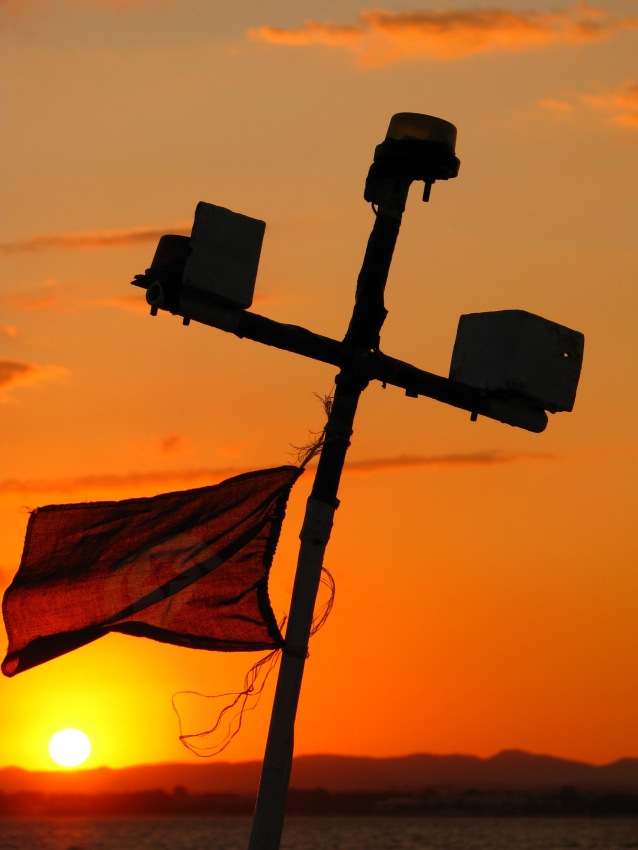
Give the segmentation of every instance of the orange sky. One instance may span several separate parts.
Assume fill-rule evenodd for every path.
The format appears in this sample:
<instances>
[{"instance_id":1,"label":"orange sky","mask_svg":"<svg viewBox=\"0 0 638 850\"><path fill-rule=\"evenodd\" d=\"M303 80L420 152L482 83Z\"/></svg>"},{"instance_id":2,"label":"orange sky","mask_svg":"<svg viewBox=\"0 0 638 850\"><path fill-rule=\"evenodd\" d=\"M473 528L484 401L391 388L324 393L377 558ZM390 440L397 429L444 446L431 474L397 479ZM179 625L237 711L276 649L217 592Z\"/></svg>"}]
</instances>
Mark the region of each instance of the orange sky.
<instances>
[{"instance_id":1,"label":"orange sky","mask_svg":"<svg viewBox=\"0 0 638 850\"><path fill-rule=\"evenodd\" d=\"M373 213L361 198L368 165L393 113L408 110L438 115L458 126L459 178L435 185L429 206L411 194L388 284L382 351L438 374L446 375L460 313L521 308L585 332L585 364L574 412L551 416L547 431L538 436L431 402L372 384L362 398L327 560L337 586L333 616L312 642L297 725L296 751L386 755L424 751L484 755L514 747L601 763L638 754L636 504L636 190L638 139L638 2L625 0L559 7L544 1L449 5L388 3L373 9L350 2L239 4L237 9L197 0L51 2L0 3L5 115L0 313L0 424L2 429L0 589L5 590L18 565L29 508L59 502L123 498L212 483L236 472L280 464L324 422L315 394L330 393L335 369L163 315L151 321L141 292L127 283L149 265L159 233L188 232L196 203L202 199L267 221L254 311L337 338L344 334ZM121 636L112 636L0 684L0 766L52 767L45 745L58 728L77 725L94 740L89 766L195 759L179 743L170 697L177 690L219 693L239 687L254 656L206 654ZM287 611L299 529L312 477L308 473L294 488L272 575L271 594L277 615ZM261 758L274 681L224 758ZM204 703L186 721L206 719Z\"/></svg>"}]
</instances>

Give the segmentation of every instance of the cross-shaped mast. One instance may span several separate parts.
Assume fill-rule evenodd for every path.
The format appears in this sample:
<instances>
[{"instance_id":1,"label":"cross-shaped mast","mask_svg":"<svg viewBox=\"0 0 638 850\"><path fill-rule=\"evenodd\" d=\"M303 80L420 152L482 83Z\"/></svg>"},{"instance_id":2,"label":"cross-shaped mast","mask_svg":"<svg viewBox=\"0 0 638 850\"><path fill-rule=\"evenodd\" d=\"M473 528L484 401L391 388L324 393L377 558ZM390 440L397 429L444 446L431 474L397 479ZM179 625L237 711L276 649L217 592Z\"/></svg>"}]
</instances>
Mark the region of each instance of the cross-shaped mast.
<instances>
[{"instance_id":1,"label":"cross-shaped mast","mask_svg":"<svg viewBox=\"0 0 638 850\"><path fill-rule=\"evenodd\" d=\"M151 268L132 282L146 288L152 315L160 309L182 316L185 324L195 321L339 367L339 371L312 490L307 503L286 634L250 841L248 850L277 850L280 843L293 754L294 725L325 550L338 504L338 491L360 395L372 379L400 387L411 397L424 395L471 412L473 421L479 414L538 433L547 425L546 411L572 410L584 347L581 334L520 310L462 316L453 357L453 371L461 380L439 377L380 352L380 333L386 315L384 291L410 185L415 181L424 182L423 200L427 202L433 182L457 177L460 162L455 155L456 127L440 118L402 112L392 117L385 141L377 146L363 196L374 207L375 219L358 279L353 313L343 341L334 340L299 327L280 323L245 310L253 296L237 295L198 284L202 264L194 261L195 252L206 253L206 215L211 214L220 227L228 227L222 254L239 250L256 269L264 223L223 218L234 214L211 205L199 205L192 237L163 236ZM252 250L243 251L250 240Z\"/></svg>"}]
</instances>

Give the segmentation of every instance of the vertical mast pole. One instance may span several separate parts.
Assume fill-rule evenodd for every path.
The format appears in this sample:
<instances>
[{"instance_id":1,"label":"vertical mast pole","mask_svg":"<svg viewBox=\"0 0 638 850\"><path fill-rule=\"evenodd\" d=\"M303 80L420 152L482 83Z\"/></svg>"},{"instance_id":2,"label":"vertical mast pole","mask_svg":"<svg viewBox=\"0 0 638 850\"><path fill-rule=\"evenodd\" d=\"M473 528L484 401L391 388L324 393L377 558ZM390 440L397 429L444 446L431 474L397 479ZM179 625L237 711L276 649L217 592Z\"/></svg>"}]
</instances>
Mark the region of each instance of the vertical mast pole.
<instances>
[{"instance_id":1,"label":"vertical mast pole","mask_svg":"<svg viewBox=\"0 0 638 850\"><path fill-rule=\"evenodd\" d=\"M338 502L337 494L360 395L368 384L368 362L378 347L381 327L386 316L383 295L410 181L400 181L400 187L395 184L392 202L380 207L369 239L357 286L356 299L351 321L344 342L353 350L352 365L345 368L337 375L335 394L325 430L325 438L300 535L301 541L286 633L249 845L249 850L278 850L283 829L286 802L293 756L294 727L316 598L320 581L324 555Z\"/></svg>"}]
</instances>

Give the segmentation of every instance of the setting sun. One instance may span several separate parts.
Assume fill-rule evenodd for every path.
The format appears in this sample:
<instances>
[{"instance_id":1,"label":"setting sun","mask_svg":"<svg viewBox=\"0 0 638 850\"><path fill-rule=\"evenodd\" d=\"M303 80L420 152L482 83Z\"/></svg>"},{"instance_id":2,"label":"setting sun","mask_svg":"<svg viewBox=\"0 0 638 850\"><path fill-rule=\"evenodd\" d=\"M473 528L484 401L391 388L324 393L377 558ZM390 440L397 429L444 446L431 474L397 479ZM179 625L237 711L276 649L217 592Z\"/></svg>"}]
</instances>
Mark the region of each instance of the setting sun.
<instances>
[{"instance_id":1,"label":"setting sun","mask_svg":"<svg viewBox=\"0 0 638 850\"><path fill-rule=\"evenodd\" d=\"M68 728L59 731L52 736L49 742L49 753L52 759L59 765L63 767L76 767L85 762L91 753L91 743L86 734L76 729Z\"/></svg>"}]
</instances>

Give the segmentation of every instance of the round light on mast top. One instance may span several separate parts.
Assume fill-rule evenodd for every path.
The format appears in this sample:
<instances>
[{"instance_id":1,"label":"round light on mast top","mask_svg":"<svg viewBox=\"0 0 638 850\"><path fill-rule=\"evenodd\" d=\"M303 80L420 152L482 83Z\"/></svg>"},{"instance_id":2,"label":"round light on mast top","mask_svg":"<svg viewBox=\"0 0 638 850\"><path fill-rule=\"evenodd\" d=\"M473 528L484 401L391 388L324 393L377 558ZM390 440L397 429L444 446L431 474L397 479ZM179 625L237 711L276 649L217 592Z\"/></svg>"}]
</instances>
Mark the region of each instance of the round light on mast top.
<instances>
[{"instance_id":1,"label":"round light on mast top","mask_svg":"<svg viewBox=\"0 0 638 850\"><path fill-rule=\"evenodd\" d=\"M455 153L457 131L454 125L442 119L417 113L403 112L392 116L385 140L376 147L373 163L368 174L364 195L365 200L378 206L392 207L395 214L403 212L408 188L412 181L424 181L423 201L428 201L432 184L438 180L447 180L457 176L460 162Z\"/></svg>"},{"instance_id":2,"label":"round light on mast top","mask_svg":"<svg viewBox=\"0 0 638 850\"><path fill-rule=\"evenodd\" d=\"M457 128L449 122L432 116L415 113L397 113L392 118L387 132L386 139L399 140L413 139L434 142L445 145L454 151L457 137Z\"/></svg>"}]
</instances>

